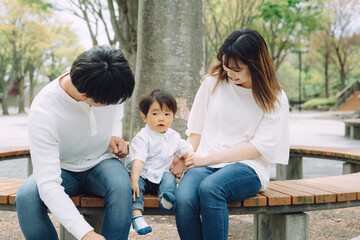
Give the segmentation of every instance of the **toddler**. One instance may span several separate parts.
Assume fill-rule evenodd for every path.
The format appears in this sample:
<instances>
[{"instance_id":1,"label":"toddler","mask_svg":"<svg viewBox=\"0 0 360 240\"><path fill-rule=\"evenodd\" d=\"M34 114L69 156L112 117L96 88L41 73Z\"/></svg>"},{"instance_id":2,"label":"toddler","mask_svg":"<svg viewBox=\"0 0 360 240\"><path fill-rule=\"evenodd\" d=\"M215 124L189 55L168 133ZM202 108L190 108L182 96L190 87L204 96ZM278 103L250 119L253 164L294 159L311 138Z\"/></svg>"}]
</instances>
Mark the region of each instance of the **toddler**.
<instances>
[{"instance_id":1,"label":"toddler","mask_svg":"<svg viewBox=\"0 0 360 240\"><path fill-rule=\"evenodd\" d=\"M142 215L144 200L144 193L157 193L161 209L166 211L172 209L174 203L174 199L176 187L176 181L175 176L170 173L169 169L175 154L179 157L187 157L193 153L193 148L191 144L181 138L179 133L170 128L177 110L177 104L175 98L167 91L156 89L145 94L141 99L139 103L142 118L146 124L141 130L133 139L130 145L129 155L126 160L126 166L130 174L131 184L134 190L133 199L133 212L132 223L134 228L138 234L143 235L151 232L152 228L147 223Z\"/></svg>"}]
</instances>

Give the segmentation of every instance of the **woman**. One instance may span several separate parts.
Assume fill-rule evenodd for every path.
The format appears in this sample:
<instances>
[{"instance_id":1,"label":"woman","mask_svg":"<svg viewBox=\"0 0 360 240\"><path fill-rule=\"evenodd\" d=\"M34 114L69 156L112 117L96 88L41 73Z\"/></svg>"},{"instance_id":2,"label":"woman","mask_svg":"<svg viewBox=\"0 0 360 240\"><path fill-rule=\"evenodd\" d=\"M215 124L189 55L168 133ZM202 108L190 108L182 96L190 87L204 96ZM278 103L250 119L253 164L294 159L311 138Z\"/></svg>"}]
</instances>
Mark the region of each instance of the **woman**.
<instances>
[{"instance_id":1,"label":"woman","mask_svg":"<svg viewBox=\"0 0 360 240\"><path fill-rule=\"evenodd\" d=\"M288 108L288 100L276 78L272 61L267 48L265 41L258 32L246 28L232 33L224 42L219 51L217 57L219 61L212 69L199 88L192 107L188 122L187 139L193 146L196 152L185 160L185 164L188 168L177 189L175 200L175 213L178 230L181 239L189 240L200 239L228 239L228 214L227 203L241 201L255 195L260 191L265 190L269 183L270 175L270 163L287 164L289 151Z\"/></svg>"}]
</instances>

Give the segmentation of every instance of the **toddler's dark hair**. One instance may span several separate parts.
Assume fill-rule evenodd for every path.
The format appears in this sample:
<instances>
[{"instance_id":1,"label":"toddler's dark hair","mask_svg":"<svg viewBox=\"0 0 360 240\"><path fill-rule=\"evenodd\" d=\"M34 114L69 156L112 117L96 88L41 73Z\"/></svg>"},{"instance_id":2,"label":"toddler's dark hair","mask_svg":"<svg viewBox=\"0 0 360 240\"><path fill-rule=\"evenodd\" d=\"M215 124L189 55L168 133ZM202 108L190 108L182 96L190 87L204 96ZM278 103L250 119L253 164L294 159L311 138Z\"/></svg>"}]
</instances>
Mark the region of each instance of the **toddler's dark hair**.
<instances>
[{"instance_id":1,"label":"toddler's dark hair","mask_svg":"<svg viewBox=\"0 0 360 240\"><path fill-rule=\"evenodd\" d=\"M166 108L167 108L172 111L175 116L177 109L177 104L175 99L172 95L172 94L167 91L158 89L154 89L156 90L151 90L144 94L141 98L139 104L139 108L142 113L146 116L147 116L150 107L155 101L159 103L161 109Z\"/></svg>"}]
</instances>

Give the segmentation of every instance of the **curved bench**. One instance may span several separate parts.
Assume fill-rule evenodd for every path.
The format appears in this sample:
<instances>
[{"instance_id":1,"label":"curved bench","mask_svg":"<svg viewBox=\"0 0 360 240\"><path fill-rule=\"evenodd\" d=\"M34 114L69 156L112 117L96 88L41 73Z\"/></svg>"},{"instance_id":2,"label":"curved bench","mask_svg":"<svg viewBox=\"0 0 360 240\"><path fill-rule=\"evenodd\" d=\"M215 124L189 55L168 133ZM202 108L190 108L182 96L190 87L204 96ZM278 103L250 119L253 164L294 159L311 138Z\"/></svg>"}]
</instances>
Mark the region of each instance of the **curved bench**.
<instances>
[{"instance_id":1,"label":"curved bench","mask_svg":"<svg viewBox=\"0 0 360 240\"><path fill-rule=\"evenodd\" d=\"M357 119L346 119L344 120L345 128L345 137L349 137L351 139L360 139L360 120L359 118Z\"/></svg>"},{"instance_id":2,"label":"curved bench","mask_svg":"<svg viewBox=\"0 0 360 240\"><path fill-rule=\"evenodd\" d=\"M339 176L305 179L278 181L271 181L269 186L265 191L260 193L253 197L241 202L228 204L230 214L254 214L254 239L309 239L309 218L305 211L324 210L360 206L360 173L353 173ZM357 166L360 162L360 152L356 149L348 149L316 147L292 146L290 150L290 168L293 160L298 164L298 159L304 156L308 157L325 158L340 160ZM104 205L103 198L96 196L83 195L71 198L90 224L98 231L100 230L104 211ZM0 178L0 210L14 211L13 203L14 203L17 189L23 180L15 179ZM164 212L160 210L156 196L150 195L146 195L144 204L145 206L144 215L161 215L174 214L171 212ZM61 226L61 239L72 239L70 234ZM1 148L0 150L0 160L1 158Z\"/></svg>"}]
</instances>

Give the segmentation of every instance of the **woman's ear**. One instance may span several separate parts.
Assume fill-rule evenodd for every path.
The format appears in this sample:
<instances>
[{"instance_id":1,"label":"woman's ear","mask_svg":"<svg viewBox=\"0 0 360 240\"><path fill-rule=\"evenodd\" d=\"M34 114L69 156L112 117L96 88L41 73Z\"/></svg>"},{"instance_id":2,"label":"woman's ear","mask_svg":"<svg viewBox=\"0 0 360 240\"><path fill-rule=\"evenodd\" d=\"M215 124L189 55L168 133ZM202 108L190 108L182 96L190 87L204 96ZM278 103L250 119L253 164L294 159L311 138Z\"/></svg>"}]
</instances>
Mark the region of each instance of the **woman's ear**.
<instances>
[{"instance_id":1,"label":"woman's ear","mask_svg":"<svg viewBox=\"0 0 360 240\"><path fill-rule=\"evenodd\" d=\"M146 117L142 112L141 115L143 119L144 122L146 123L147 122Z\"/></svg>"}]
</instances>

